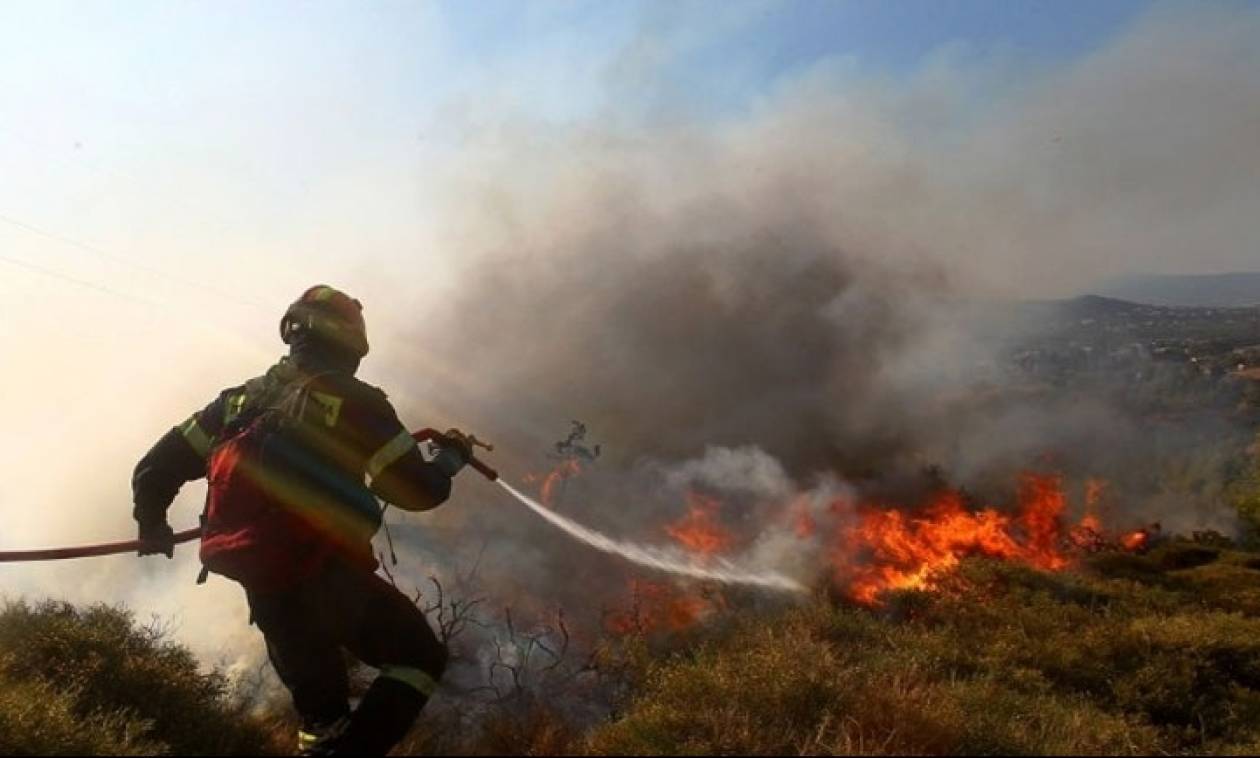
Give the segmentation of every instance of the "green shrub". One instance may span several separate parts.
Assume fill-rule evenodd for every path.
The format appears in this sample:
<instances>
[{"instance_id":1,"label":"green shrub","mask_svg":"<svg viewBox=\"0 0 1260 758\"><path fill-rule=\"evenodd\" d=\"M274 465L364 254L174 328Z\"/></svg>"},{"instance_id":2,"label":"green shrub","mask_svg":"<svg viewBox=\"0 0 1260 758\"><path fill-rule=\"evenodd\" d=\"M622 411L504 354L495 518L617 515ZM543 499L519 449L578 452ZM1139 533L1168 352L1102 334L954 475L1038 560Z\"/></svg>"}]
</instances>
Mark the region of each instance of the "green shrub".
<instances>
[{"instance_id":1,"label":"green shrub","mask_svg":"<svg viewBox=\"0 0 1260 758\"><path fill-rule=\"evenodd\" d=\"M33 606L23 602L9 603L0 612L0 677L5 683L6 697L0 701L0 723L9 723L2 752L170 752L180 754L225 754L258 753L268 748L267 734L231 699L226 679L219 671L202 672L190 651L166 639L163 630L154 625L141 626L124 610L99 604L81 609L66 603L48 601ZM25 709L28 696L46 698L51 706L42 715ZM84 721L83 732L63 730L63 718Z\"/></svg>"},{"instance_id":2,"label":"green shrub","mask_svg":"<svg viewBox=\"0 0 1260 758\"><path fill-rule=\"evenodd\" d=\"M1260 549L1260 436L1252 449L1252 459L1243 474L1234 481L1227 489L1227 496L1238 514L1242 529L1242 541L1245 546L1254 549Z\"/></svg>"},{"instance_id":3,"label":"green shrub","mask_svg":"<svg viewBox=\"0 0 1260 758\"><path fill-rule=\"evenodd\" d=\"M15 755L77 754L82 755L145 755L157 752L160 746L142 738L149 725L120 713L111 714L93 713L81 714L74 691L59 689L42 680L14 681L0 674L0 754Z\"/></svg>"}]
</instances>

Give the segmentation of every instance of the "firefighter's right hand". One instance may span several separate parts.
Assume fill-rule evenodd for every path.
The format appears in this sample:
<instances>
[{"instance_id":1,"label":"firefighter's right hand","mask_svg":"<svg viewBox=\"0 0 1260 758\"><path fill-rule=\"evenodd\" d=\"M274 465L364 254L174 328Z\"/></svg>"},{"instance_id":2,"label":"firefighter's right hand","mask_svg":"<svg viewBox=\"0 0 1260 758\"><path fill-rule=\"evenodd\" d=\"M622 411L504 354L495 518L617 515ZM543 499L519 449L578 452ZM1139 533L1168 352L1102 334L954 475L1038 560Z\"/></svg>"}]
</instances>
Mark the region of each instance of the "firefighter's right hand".
<instances>
[{"instance_id":1,"label":"firefighter's right hand","mask_svg":"<svg viewBox=\"0 0 1260 758\"><path fill-rule=\"evenodd\" d=\"M445 432L442 438L442 446L455 449L464 460L465 463L473 458L473 445L471 437L467 435L455 428L451 428Z\"/></svg>"},{"instance_id":2,"label":"firefighter's right hand","mask_svg":"<svg viewBox=\"0 0 1260 758\"><path fill-rule=\"evenodd\" d=\"M174 548L174 534L172 529L164 519L160 521L140 522L138 535L140 543L137 553L140 556L163 554L169 558L173 558Z\"/></svg>"},{"instance_id":3,"label":"firefighter's right hand","mask_svg":"<svg viewBox=\"0 0 1260 758\"><path fill-rule=\"evenodd\" d=\"M453 478L472 459L472 447L466 435L456 429L450 429L438 439L439 450L432 462L449 477Z\"/></svg>"}]
</instances>

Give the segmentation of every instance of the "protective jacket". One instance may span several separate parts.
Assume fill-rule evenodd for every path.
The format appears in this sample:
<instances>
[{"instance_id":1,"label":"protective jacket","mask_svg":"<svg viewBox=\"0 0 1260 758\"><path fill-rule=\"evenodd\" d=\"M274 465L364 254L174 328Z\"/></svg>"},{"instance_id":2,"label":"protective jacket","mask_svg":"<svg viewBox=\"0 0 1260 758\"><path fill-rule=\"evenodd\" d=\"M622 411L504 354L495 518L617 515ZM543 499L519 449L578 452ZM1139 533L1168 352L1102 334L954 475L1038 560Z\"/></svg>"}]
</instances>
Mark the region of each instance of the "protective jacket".
<instances>
[{"instance_id":1,"label":"protective jacket","mask_svg":"<svg viewBox=\"0 0 1260 758\"><path fill-rule=\"evenodd\" d=\"M159 440L138 464L133 475L134 515L141 523L165 522L165 513L183 483L210 475L210 505L233 463L230 442L253 417L282 400L290 403L291 431L278 453L297 468L314 473L295 482L293 477L274 477L270 471L250 472L255 487L300 519L257 519L236 529L207 530L202 542L202 557L209 567L218 553L251 541L267 540L288 550L264 551L285 561L266 572L271 585L297 582L318 570L325 558L333 555L370 570L377 567L370 542L381 521L376 496L409 511L428 510L448 499L451 480L441 468L425 460L383 392L355 378L351 370L298 354L281 360L264 375L227 390ZM278 529L289 529L292 534L276 535Z\"/></svg>"}]
</instances>

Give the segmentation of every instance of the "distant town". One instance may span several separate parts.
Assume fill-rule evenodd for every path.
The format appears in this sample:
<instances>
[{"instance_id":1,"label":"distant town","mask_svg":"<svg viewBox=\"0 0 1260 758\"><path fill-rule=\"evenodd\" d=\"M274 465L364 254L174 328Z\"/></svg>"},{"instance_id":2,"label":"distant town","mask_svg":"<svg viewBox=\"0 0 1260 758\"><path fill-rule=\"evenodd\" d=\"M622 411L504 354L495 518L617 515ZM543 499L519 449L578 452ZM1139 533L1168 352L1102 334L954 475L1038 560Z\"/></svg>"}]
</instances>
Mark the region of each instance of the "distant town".
<instances>
[{"instance_id":1,"label":"distant town","mask_svg":"<svg viewBox=\"0 0 1260 758\"><path fill-rule=\"evenodd\" d=\"M1249 409L1260 408L1260 307L1185 307L1150 305L1091 295L1071 300L1028 305L1038 325L1033 337L1022 340L1007 350L1009 363L1027 377L1061 387L1085 380L1105 378L1131 386L1159 383L1171 391L1179 390L1213 394L1221 400L1243 403Z\"/></svg>"}]
</instances>

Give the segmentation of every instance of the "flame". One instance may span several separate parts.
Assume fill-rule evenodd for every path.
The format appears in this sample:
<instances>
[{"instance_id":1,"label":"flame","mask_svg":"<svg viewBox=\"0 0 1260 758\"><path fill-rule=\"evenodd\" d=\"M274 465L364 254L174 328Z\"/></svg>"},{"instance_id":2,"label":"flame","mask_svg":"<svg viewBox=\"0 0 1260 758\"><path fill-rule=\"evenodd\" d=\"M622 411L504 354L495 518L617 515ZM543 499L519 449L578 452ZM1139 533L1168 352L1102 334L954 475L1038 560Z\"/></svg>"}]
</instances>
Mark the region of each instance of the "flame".
<instances>
[{"instance_id":1,"label":"flame","mask_svg":"<svg viewBox=\"0 0 1260 758\"><path fill-rule=\"evenodd\" d=\"M1018 562L1045 571L1065 570L1080 554L1109 550L1144 551L1159 532L1158 524L1121 535L1105 531L1097 510L1108 494L1108 483L1097 478L1085 481L1085 515L1074 525L1067 524L1068 499L1060 475L1025 473L1020 478L1013 507L976 507L962 491L945 488L914 508L892 507L888 503L856 502L847 496L833 500L826 509L813 508L808 494L795 497L780 510L780 528L802 540L813 540L830 520L836 523L823 547L837 589L856 603L875 607L889 590L936 588L939 579L971 555ZM635 580L631 582L632 608L605 615L607 631L617 634L683 630L713 613L725 603L721 595L680 589L672 585ZM720 500L695 491L686 491L687 515L663 528L668 536L696 557L713 558L729 551L737 541L719 521ZM576 459L568 459L544 476L529 477L530 482L541 481L542 505L553 506L560 483L581 473L582 467Z\"/></svg>"},{"instance_id":2,"label":"flame","mask_svg":"<svg viewBox=\"0 0 1260 758\"><path fill-rule=\"evenodd\" d=\"M582 473L582 468L577 458L567 458L545 475L530 473L523 477L525 482L531 484L541 481L539 500L542 504L550 508L554 507L557 496L557 491L562 482L568 479L576 477Z\"/></svg>"},{"instance_id":3,"label":"flame","mask_svg":"<svg viewBox=\"0 0 1260 758\"><path fill-rule=\"evenodd\" d=\"M645 635L663 632L677 632L689 628L723 607L725 602L720 593L687 592L667 584L633 579L630 583L631 602L628 608L608 614L605 619L605 627L610 633L621 636L634 634Z\"/></svg>"},{"instance_id":4,"label":"flame","mask_svg":"<svg viewBox=\"0 0 1260 758\"><path fill-rule=\"evenodd\" d=\"M798 539L808 539L813 537L817 530L817 524L812 514L805 508L801 508L797 513L794 522L794 532Z\"/></svg>"},{"instance_id":5,"label":"flame","mask_svg":"<svg viewBox=\"0 0 1260 758\"><path fill-rule=\"evenodd\" d=\"M1143 550L1146 546L1150 538L1150 533L1145 529L1139 529L1121 536L1120 545L1126 550L1132 552L1137 552Z\"/></svg>"},{"instance_id":6,"label":"flame","mask_svg":"<svg viewBox=\"0 0 1260 758\"><path fill-rule=\"evenodd\" d=\"M1089 552L1097 552L1107 548L1107 540L1100 519L1092 513L1087 513L1076 526L1069 531L1068 541L1072 547L1080 551Z\"/></svg>"},{"instance_id":7,"label":"flame","mask_svg":"<svg viewBox=\"0 0 1260 758\"><path fill-rule=\"evenodd\" d=\"M717 522L716 515L720 505L718 500L689 490L686 495L689 510L687 515L678 521L665 527L667 534L689 551L704 556L709 557L725 551L732 544L732 535Z\"/></svg>"},{"instance_id":8,"label":"flame","mask_svg":"<svg viewBox=\"0 0 1260 758\"><path fill-rule=\"evenodd\" d=\"M1017 508L1012 516L990 508L970 511L961 493L947 490L935 496L926 506L913 512L868 506L858 508L857 522L842 529L831 555L836 581L856 603L878 605L880 595L889 590L930 588L938 576L958 565L965 556L978 555L1020 561L1045 570L1060 570L1070 562L1061 549L1063 517L1067 504L1059 477L1027 474L1022 477Z\"/></svg>"},{"instance_id":9,"label":"flame","mask_svg":"<svg viewBox=\"0 0 1260 758\"><path fill-rule=\"evenodd\" d=\"M811 509L811 502L808 496L802 495L794 498L782 512L782 525L789 530L798 540L808 540L814 537L818 530L818 521Z\"/></svg>"}]
</instances>

